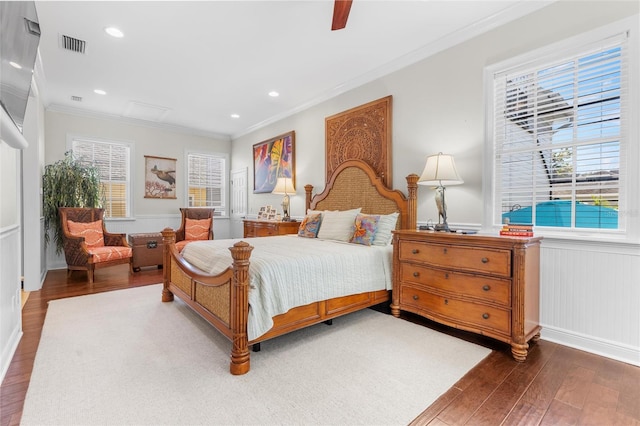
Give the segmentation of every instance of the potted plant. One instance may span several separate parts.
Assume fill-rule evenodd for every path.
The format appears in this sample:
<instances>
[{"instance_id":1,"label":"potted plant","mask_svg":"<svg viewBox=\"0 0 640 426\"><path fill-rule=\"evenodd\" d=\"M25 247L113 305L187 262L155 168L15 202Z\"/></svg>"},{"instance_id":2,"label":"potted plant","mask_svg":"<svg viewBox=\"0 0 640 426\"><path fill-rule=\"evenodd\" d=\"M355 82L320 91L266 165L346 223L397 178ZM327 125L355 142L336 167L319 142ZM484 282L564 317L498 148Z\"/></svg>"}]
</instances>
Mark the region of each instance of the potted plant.
<instances>
[{"instance_id":1,"label":"potted plant","mask_svg":"<svg viewBox=\"0 0 640 426\"><path fill-rule=\"evenodd\" d=\"M98 168L92 165L74 158L72 151L66 151L63 159L46 166L43 175L43 196L44 234L45 248L50 242L50 230L52 232L57 254L61 253L63 249L63 237L58 208L63 207L100 207L102 203L100 178Z\"/></svg>"}]
</instances>

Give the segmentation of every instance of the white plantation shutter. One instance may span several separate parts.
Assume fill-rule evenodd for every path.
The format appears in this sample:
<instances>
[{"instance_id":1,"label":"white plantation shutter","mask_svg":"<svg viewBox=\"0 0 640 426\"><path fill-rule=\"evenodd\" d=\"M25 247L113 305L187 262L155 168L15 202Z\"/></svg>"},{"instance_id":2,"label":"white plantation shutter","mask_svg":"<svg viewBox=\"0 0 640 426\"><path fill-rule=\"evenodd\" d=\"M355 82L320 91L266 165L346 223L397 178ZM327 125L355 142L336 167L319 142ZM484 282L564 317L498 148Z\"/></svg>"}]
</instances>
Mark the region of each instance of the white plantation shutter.
<instances>
[{"instance_id":1,"label":"white plantation shutter","mask_svg":"<svg viewBox=\"0 0 640 426\"><path fill-rule=\"evenodd\" d=\"M188 168L187 172L188 176L188 203L189 207L215 207L214 216L226 216L225 194L226 188L226 157L220 155L196 153L188 153L187 157Z\"/></svg>"},{"instance_id":2,"label":"white plantation shutter","mask_svg":"<svg viewBox=\"0 0 640 426\"><path fill-rule=\"evenodd\" d=\"M541 226L568 228L596 228L623 229L617 213L624 200L625 170L625 152L628 136L625 129L628 112L628 58L627 33L582 48L555 60L543 59L493 74L493 115L495 224L502 223L506 217L512 222L526 222Z\"/></svg>"},{"instance_id":3,"label":"white plantation shutter","mask_svg":"<svg viewBox=\"0 0 640 426\"><path fill-rule=\"evenodd\" d=\"M129 217L131 205L130 198L130 145L122 143L99 141L77 138L72 140L72 150L76 159L95 165L99 170L105 204L105 217Z\"/></svg>"}]
</instances>

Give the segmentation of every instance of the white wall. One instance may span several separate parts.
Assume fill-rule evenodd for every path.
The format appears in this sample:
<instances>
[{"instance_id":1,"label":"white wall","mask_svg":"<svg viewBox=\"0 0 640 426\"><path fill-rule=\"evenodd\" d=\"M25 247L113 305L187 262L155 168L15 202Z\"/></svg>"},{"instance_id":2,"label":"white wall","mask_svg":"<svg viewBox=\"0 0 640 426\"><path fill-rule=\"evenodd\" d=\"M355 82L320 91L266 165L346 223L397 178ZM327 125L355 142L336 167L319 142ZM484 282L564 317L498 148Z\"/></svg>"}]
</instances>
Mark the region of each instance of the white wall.
<instances>
[{"instance_id":1,"label":"white wall","mask_svg":"<svg viewBox=\"0 0 640 426\"><path fill-rule=\"evenodd\" d=\"M32 255L22 257L22 264L23 286L26 291L35 291L41 288L47 271L46 260L41 249L44 243L44 223L42 213L42 175L44 167L44 144L45 112L39 96L39 92L36 84L32 84L31 94L27 107L24 123L23 134L29 142L29 146L22 151L22 174L21 178L22 192L22 237L24 252Z\"/></svg>"},{"instance_id":2,"label":"white wall","mask_svg":"<svg viewBox=\"0 0 640 426\"><path fill-rule=\"evenodd\" d=\"M395 188L405 190L405 176L411 173L421 173L426 156L440 151L454 155L465 184L447 189L449 223L455 226L481 226L484 204L482 187L484 140L483 70L486 66L638 13L639 2L591 2L559 1L543 9L434 55L419 62L254 132L238 137L232 143L233 168L248 167L252 174L252 145L290 130L296 130L296 167L297 195L291 198L291 215L301 217L304 213L304 184L311 183L320 191L324 184L324 121L326 117L388 95L393 95L393 183ZM543 243L541 273L541 318L544 338L640 365L640 292L636 280L640 273L640 249L639 245L593 244L548 239ZM438 219L432 190L419 186L418 222ZM253 194L250 187L249 212L255 214L260 206L267 204L279 205L280 198L269 194ZM629 218L636 222L636 230L640 217Z\"/></svg>"}]
</instances>

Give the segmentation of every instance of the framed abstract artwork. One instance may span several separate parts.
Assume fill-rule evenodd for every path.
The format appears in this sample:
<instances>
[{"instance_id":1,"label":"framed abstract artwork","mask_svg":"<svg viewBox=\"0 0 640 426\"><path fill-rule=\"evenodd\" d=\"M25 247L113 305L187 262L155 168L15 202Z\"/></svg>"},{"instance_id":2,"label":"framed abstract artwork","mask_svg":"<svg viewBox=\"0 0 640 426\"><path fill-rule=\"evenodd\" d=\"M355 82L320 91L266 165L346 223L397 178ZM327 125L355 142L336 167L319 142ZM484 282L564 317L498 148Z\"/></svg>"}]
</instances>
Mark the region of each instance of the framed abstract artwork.
<instances>
[{"instance_id":1,"label":"framed abstract artwork","mask_svg":"<svg viewBox=\"0 0 640 426\"><path fill-rule=\"evenodd\" d=\"M295 146L295 131L292 131L253 145L254 177L254 193L268 193L272 192L279 177L285 177L290 178L295 188L295 171L294 162L295 154L294 150Z\"/></svg>"},{"instance_id":2,"label":"framed abstract artwork","mask_svg":"<svg viewBox=\"0 0 640 426\"><path fill-rule=\"evenodd\" d=\"M144 198L172 199L176 199L176 159L150 156L145 156L145 191Z\"/></svg>"}]
</instances>

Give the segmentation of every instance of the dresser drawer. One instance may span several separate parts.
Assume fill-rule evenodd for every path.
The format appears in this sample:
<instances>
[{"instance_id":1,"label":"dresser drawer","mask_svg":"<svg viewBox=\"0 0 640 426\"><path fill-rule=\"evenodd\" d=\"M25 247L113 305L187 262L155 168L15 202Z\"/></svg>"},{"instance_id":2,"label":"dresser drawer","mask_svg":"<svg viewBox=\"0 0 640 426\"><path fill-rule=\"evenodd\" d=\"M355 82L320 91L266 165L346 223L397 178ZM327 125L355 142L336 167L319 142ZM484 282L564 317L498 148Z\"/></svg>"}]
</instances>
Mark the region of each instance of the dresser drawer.
<instances>
[{"instance_id":1,"label":"dresser drawer","mask_svg":"<svg viewBox=\"0 0 640 426\"><path fill-rule=\"evenodd\" d=\"M451 323L466 325L467 327L488 330L502 334L509 335L511 331L510 316L510 311L477 303L449 298L430 293L417 287L403 285L401 290L400 303L403 305L413 307L425 313L439 317Z\"/></svg>"},{"instance_id":2,"label":"dresser drawer","mask_svg":"<svg viewBox=\"0 0 640 426\"><path fill-rule=\"evenodd\" d=\"M462 297L469 297L476 298L482 301L498 303L509 307L511 303L511 281L509 280L486 276L480 276L454 272L431 268L411 263L400 263L400 279L405 283L414 283L453 293Z\"/></svg>"},{"instance_id":3,"label":"dresser drawer","mask_svg":"<svg viewBox=\"0 0 640 426\"><path fill-rule=\"evenodd\" d=\"M401 261L414 261L426 263L435 266L443 267L449 269L453 269L484 273L507 277L511 277L511 250L505 250L434 244L429 244L412 241L399 241L399 257Z\"/></svg>"}]
</instances>

